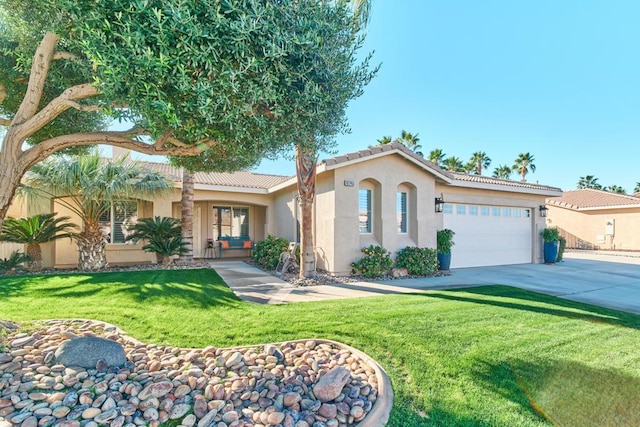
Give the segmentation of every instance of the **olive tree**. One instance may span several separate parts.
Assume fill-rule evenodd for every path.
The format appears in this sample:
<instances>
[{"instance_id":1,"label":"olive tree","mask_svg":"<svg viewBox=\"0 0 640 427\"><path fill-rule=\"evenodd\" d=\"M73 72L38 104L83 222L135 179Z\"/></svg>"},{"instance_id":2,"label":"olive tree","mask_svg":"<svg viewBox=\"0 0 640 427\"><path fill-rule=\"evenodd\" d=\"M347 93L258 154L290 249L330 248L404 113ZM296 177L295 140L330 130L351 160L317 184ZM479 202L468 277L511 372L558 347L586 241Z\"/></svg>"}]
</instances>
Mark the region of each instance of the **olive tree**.
<instances>
[{"instance_id":1,"label":"olive tree","mask_svg":"<svg viewBox=\"0 0 640 427\"><path fill-rule=\"evenodd\" d=\"M83 146L106 144L149 154L176 156L206 156L223 165L226 158L253 159L281 154L297 144L313 150L330 148L336 134L348 129L344 114L348 101L358 96L377 70L370 69L370 54L358 59L363 40L360 26L349 1L245 0L182 2L167 0L105 0L98 2L78 2L74 0L0 0L0 125L6 128L0 151L0 221L4 216L25 171L54 153ZM130 129L119 131L106 130L106 124L115 118L134 123Z\"/></svg>"}]
</instances>

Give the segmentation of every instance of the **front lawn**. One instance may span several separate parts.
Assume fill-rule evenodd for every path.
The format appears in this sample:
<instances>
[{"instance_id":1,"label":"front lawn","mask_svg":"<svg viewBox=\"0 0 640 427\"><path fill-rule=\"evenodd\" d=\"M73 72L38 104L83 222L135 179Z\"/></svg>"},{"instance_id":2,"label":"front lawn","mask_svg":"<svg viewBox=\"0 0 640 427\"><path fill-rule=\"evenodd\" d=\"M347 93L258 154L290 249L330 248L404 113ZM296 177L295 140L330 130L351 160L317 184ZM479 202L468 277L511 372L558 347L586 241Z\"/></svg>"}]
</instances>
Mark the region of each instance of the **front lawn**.
<instances>
[{"instance_id":1,"label":"front lawn","mask_svg":"<svg viewBox=\"0 0 640 427\"><path fill-rule=\"evenodd\" d=\"M396 398L390 426L541 426L554 424L568 426L640 425L640 354L638 350L640 317L616 311L597 308L509 287L493 286L456 290L277 306L252 305L238 300L213 271L204 269L15 277L0 278L0 318L21 321L54 318L91 318L114 323L139 340L182 347L226 346L252 344L315 337L334 339L359 348L378 360L391 377Z\"/></svg>"}]
</instances>

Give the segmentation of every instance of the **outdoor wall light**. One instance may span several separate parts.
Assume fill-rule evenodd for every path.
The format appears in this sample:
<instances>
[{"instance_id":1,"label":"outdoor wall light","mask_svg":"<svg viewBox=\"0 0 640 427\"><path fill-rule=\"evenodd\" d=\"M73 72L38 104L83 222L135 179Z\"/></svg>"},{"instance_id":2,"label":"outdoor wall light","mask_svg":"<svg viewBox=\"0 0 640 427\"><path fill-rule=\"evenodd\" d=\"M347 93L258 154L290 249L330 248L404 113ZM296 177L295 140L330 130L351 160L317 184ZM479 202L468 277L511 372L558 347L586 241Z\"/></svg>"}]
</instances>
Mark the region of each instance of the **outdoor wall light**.
<instances>
[{"instance_id":1,"label":"outdoor wall light","mask_svg":"<svg viewBox=\"0 0 640 427\"><path fill-rule=\"evenodd\" d=\"M542 217L546 217L547 215L548 208L544 205L540 205L539 208L540 216Z\"/></svg>"},{"instance_id":2,"label":"outdoor wall light","mask_svg":"<svg viewBox=\"0 0 640 427\"><path fill-rule=\"evenodd\" d=\"M443 195L441 193L441 196L435 198L435 212L437 213L441 213L443 212L443 208L445 203Z\"/></svg>"}]
</instances>

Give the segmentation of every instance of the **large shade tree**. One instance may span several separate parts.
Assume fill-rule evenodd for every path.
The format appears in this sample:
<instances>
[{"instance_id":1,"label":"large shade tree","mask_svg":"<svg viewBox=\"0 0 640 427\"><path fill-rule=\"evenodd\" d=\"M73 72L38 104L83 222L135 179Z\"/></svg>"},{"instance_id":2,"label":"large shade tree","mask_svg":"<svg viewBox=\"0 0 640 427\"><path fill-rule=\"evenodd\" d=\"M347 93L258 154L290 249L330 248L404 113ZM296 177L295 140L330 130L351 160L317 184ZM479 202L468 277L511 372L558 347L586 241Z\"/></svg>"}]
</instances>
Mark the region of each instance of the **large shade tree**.
<instances>
[{"instance_id":1,"label":"large shade tree","mask_svg":"<svg viewBox=\"0 0 640 427\"><path fill-rule=\"evenodd\" d=\"M82 230L74 235L79 251L78 268L82 270L95 271L107 266L106 252L107 236L102 228L101 218L109 215L113 208L116 211L128 201L136 201L142 199L151 199L169 191L173 188L173 183L163 175L151 171L125 157L112 162L104 160L95 152L88 155L71 157L63 156L54 156L34 166L29 172L27 179L28 191L48 197L55 197L59 203L77 215L82 220Z\"/></svg>"},{"instance_id":2,"label":"large shade tree","mask_svg":"<svg viewBox=\"0 0 640 427\"><path fill-rule=\"evenodd\" d=\"M0 0L0 125L7 127L0 153L0 221L4 216L22 176L28 169L54 153L81 145L108 144L148 154L191 156L205 153L222 163L227 156L252 157L273 156L291 149L293 143L315 150L332 146L336 133L347 130L344 112L348 101L359 95L373 74L369 66L370 56L357 60L363 40L360 30L366 20L353 10L349 1L303 1L292 0L249 2L239 0L184 2L165 0L109 0L98 2L78 2L74 0ZM125 119L134 124L127 131L104 130L112 118Z\"/></svg>"}]
</instances>

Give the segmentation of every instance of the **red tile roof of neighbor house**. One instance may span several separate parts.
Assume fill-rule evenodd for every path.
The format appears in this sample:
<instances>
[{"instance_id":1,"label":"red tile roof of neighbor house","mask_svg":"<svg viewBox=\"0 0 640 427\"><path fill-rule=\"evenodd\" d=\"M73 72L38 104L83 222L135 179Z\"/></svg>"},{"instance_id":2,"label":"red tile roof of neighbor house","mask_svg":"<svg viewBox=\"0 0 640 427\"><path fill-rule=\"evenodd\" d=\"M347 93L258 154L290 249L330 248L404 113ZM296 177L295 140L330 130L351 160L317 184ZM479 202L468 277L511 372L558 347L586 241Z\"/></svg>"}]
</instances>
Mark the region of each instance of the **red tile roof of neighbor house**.
<instances>
[{"instance_id":1,"label":"red tile roof of neighbor house","mask_svg":"<svg viewBox=\"0 0 640 427\"><path fill-rule=\"evenodd\" d=\"M601 190L591 189L580 189L578 190L565 191L561 197L547 198L547 203L552 205L575 210L601 208L625 207L640 206L640 198L634 196L614 193Z\"/></svg>"},{"instance_id":2,"label":"red tile roof of neighbor house","mask_svg":"<svg viewBox=\"0 0 640 427\"><path fill-rule=\"evenodd\" d=\"M197 184L244 188L263 189L268 189L285 181L289 180L291 176L272 175L268 174L262 174L245 171L240 171L236 172L195 172L193 181ZM145 162L139 162L153 170L164 174L174 181L181 182L182 178L182 169L173 166L167 163Z\"/></svg>"}]
</instances>

